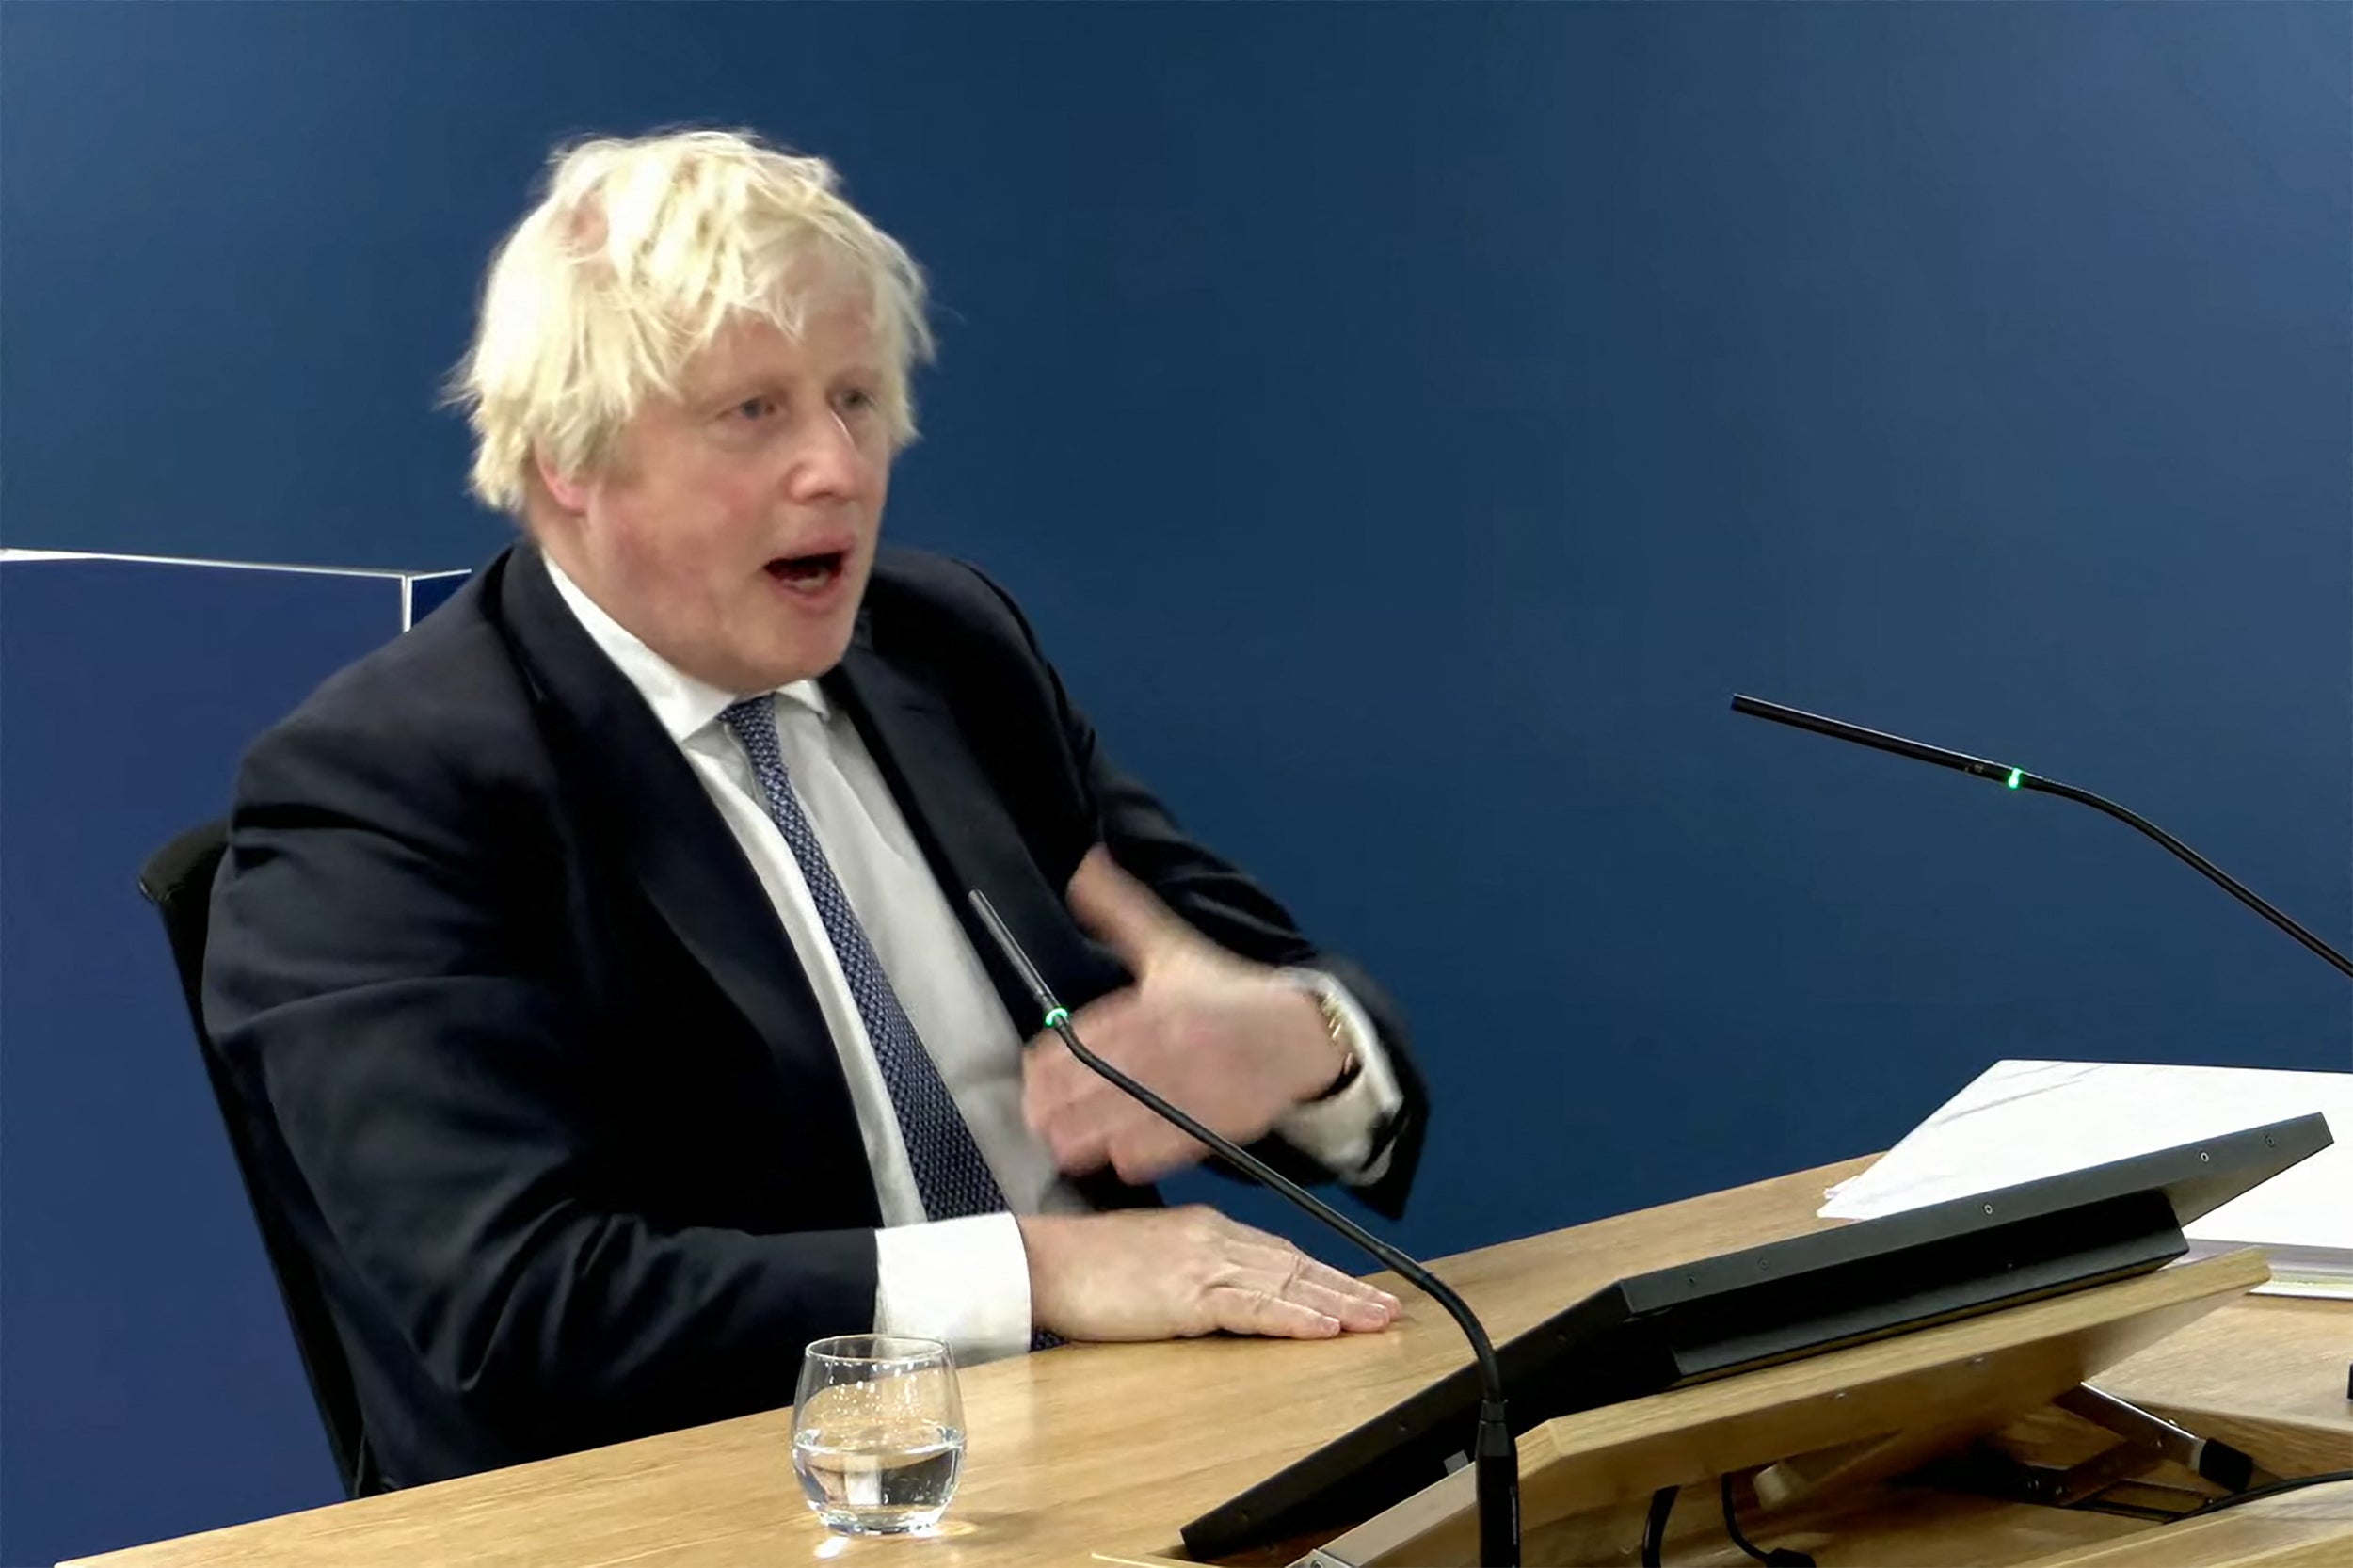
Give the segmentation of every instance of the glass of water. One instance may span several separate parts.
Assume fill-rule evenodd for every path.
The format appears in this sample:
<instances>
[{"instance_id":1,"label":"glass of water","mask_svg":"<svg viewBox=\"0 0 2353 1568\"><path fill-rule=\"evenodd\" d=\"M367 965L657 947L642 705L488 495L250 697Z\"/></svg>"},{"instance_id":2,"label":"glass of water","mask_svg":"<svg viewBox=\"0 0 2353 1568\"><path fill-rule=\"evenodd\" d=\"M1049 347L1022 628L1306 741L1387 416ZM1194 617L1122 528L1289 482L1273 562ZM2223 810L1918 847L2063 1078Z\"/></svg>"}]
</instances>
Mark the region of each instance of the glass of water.
<instances>
[{"instance_id":1,"label":"glass of water","mask_svg":"<svg viewBox=\"0 0 2353 1568\"><path fill-rule=\"evenodd\" d=\"M893 1336L856 1335L818 1340L807 1347L795 1401L792 1462L812 1508L829 1528L852 1535L888 1535L926 1529L939 1521L956 1489L965 1449L964 1419L953 1358L947 1345L936 1340Z\"/></svg>"}]
</instances>

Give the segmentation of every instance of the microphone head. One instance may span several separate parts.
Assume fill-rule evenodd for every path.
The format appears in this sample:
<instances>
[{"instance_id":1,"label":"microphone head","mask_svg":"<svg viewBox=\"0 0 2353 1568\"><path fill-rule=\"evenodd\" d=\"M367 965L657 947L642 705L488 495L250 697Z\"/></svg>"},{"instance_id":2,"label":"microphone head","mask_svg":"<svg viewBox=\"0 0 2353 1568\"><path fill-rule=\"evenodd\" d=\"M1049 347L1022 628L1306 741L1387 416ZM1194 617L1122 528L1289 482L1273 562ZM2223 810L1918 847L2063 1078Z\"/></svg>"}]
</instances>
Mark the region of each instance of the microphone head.
<instances>
[{"instance_id":1,"label":"microphone head","mask_svg":"<svg viewBox=\"0 0 2353 1568\"><path fill-rule=\"evenodd\" d=\"M1816 713L1737 693L1731 701L1733 712L1961 772L2017 789L2027 786L2042 787L2040 780L2021 769L1947 748L1930 745L1826 715Z\"/></svg>"},{"instance_id":2,"label":"microphone head","mask_svg":"<svg viewBox=\"0 0 2353 1568\"><path fill-rule=\"evenodd\" d=\"M1044 1013L1049 1016L1063 1010L1040 973L983 892L975 888L968 890L968 900L981 921L1007 961Z\"/></svg>"}]
</instances>

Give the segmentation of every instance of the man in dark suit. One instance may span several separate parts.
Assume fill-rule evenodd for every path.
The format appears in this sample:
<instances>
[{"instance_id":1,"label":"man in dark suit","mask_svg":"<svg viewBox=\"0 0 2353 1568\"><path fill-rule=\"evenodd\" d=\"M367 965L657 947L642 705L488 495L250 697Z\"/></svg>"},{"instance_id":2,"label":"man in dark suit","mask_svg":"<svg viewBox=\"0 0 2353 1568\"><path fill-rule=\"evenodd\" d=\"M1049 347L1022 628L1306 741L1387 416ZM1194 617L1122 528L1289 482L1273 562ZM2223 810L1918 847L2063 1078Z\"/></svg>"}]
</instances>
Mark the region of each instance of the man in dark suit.
<instances>
[{"instance_id":1,"label":"man in dark suit","mask_svg":"<svg viewBox=\"0 0 2353 1568\"><path fill-rule=\"evenodd\" d=\"M1363 975L1307 942L1277 903L1178 829L1154 797L1111 764L1010 600L970 567L877 545L890 459L912 433L906 377L927 348L920 276L903 251L834 193L829 169L730 134L698 133L574 148L495 262L461 387L477 432L476 493L520 516L528 535L438 615L334 680L253 747L241 776L207 967L206 1017L254 1111L267 1177L318 1268L358 1384L376 1476L403 1485L786 1403L808 1339L871 1328L945 1338L968 1361L1050 1341L1240 1332L1308 1337L1385 1327L1397 1301L1209 1209L1162 1210L1145 1184L1204 1152L1044 1041L1023 1047L1035 1012L969 917L965 888L986 892L1101 1054L1303 1178L1338 1177L1393 1215L1413 1175L1426 1105L1393 1012Z\"/></svg>"}]
</instances>

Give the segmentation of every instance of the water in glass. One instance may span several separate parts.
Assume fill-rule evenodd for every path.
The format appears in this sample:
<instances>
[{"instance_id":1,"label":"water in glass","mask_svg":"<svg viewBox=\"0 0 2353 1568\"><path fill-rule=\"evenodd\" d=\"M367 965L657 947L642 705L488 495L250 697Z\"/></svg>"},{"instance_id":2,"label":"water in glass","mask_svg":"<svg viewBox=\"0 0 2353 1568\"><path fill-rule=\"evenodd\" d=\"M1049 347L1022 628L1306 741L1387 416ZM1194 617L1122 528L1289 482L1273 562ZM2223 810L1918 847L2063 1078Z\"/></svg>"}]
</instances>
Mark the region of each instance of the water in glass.
<instances>
[{"instance_id":1,"label":"water in glass","mask_svg":"<svg viewBox=\"0 0 2353 1568\"><path fill-rule=\"evenodd\" d=\"M952 1357L942 1343L899 1336L854 1336L814 1342L806 1352L794 1421L793 1464L812 1508L832 1529L856 1534L896 1534L927 1528L938 1522L952 1496L961 1470L966 1440Z\"/></svg>"}]
</instances>

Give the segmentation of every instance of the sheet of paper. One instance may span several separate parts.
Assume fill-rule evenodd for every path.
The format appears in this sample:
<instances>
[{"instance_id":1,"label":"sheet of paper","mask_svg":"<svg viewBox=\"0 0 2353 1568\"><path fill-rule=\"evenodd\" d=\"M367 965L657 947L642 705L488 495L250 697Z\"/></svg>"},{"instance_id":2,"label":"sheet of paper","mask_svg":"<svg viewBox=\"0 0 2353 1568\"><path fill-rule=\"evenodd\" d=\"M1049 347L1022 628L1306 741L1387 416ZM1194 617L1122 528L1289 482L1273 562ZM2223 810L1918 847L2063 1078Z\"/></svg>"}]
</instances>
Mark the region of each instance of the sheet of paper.
<instances>
[{"instance_id":1,"label":"sheet of paper","mask_svg":"<svg viewBox=\"0 0 2353 1568\"><path fill-rule=\"evenodd\" d=\"M2299 1272L2353 1272L2353 1152L2343 1140L2353 1135L2353 1074L2164 1065L2004 1060L1991 1068L1933 1114L1866 1172L1831 1190L1822 1217L1857 1219L1887 1214L2315 1112L2326 1114L2340 1142L2186 1227L2193 1241L2259 1245L2295 1251Z\"/></svg>"}]
</instances>

